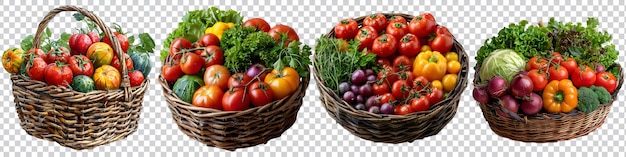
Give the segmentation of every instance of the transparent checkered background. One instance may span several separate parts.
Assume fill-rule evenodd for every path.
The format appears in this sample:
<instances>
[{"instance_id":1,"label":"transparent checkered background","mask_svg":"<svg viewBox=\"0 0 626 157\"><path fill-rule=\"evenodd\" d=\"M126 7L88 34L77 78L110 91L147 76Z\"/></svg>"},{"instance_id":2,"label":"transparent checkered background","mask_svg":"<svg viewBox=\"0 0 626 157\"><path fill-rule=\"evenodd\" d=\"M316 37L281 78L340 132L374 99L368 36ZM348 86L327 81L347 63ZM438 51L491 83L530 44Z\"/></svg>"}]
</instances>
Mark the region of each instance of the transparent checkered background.
<instances>
[{"instance_id":1,"label":"transparent checkered background","mask_svg":"<svg viewBox=\"0 0 626 157\"><path fill-rule=\"evenodd\" d=\"M41 156L50 154L56 156L107 156L111 155L156 156L259 156L365 156L423 156L427 155L444 156L528 156L533 155L624 156L626 128L624 91L620 92L619 100L615 102L605 124L590 135L572 140L545 144L515 142L498 136L490 130L477 105L471 98L471 84L464 93L455 118L437 135L411 143L393 144L374 143L352 135L331 119L323 108L313 78L295 124L280 137L272 140L266 144L231 152L206 146L189 138L179 131L163 98L161 88L156 82L161 63L155 62L155 66L149 77L152 82L146 95L138 131L124 140L90 150L78 151L62 147L55 143L37 139L28 135L21 129L12 96L9 74L4 71L0 73L2 88L0 114L0 156ZM223 9L236 9L246 17L263 17L272 25L280 23L290 25L296 29L304 43L313 45L316 38L327 32L342 18L360 16L378 12L392 12L418 14L428 10L434 14L438 23L447 26L465 47L470 56L480 47L484 40L496 34L498 30L512 22L517 22L524 19L534 22L541 20L545 21L554 16L559 20L581 22L590 16L599 18L602 28L614 35L613 41L622 52L619 58L620 63L625 64L626 40L625 1L588 1L584 0L534 3L530 2L465 2L443 1L430 2L414 1L372 2L352 1L348 2L294 1L237 1L221 2L213 1L173 2L101 1L92 3L60 0L52 0L48 2L0 1L0 43L3 50L13 46L19 46L20 39L35 32L37 24L48 11L57 6L70 4L80 6L92 11L108 24L116 22L132 33L149 32L154 38L159 49L162 45L162 39L175 28L186 11L216 6ZM61 13L49 26L55 34L82 25L73 21L69 13ZM152 59L158 61L158 50ZM476 63L471 57L470 67Z\"/></svg>"}]
</instances>

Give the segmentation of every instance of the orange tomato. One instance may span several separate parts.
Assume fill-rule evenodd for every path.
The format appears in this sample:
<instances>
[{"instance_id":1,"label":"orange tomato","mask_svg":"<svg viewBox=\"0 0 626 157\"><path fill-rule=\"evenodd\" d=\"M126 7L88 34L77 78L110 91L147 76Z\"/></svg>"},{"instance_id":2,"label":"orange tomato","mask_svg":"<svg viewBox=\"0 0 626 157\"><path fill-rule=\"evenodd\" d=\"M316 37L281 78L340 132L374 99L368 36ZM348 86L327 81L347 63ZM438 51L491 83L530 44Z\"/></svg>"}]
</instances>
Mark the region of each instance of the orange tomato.
<instances>
[{"instance_id":1,"label":"orange tomato","mask_svg":"<svg viewBox=\"0 0 626 157\"><path fill-rule=\"evenodd\" d=\"M115 68L109 65L104 65L98 68L97 68L94 74L94 80L96 88L96 89L101 90L113 90L118 89L120 88L120 84L121 76L119 71Z\"/></svg>"},{"instance_id":2,"label":"orange tomato","mask_svg":"<svg viewBox=\"0 0 626 157\"><path fill-rule=\"evenodd\" d=\"M278 71L277 69L272 70L272 72L268 74L267 75L264 81L266 83L269 85L274 94L274 99L278 100L288 96L295 92L298 87L300 83L300 77L295 69L294 69L290 67L285 67L282 71Z\"/></svg>"},{"instance_id":3,"label":"orange tomato","mask_svg":"<svg viewBox=\"0 0 626 157\"><path fill-rule=\"evenodd\" d=\"M208 108L211 108L221 110L222 108L222 98L224 94L224 93L221 88L215 85L206 85L196 90L193 96L192 103L193 106Z\"/></svg>"},{"instance_id":4,"label":"orange tomato","mask_svg":"<svg viewBox=\"0 0 626 157\"><path fill-rule=\"evenodd\" d=\"M204 81L205 85L209 86L214 85L218 86L220 89L224 90L228 89L228 81L231 75L227 68L221 65L212 65L205 70L204 77Z\"/></svg>"},{"instance_id":5,"label":"orange tomato","mask_svg":"<svg viewBox=\"0 0 626 157\"><path fill-rule=\"evenodd\" d=\"M92 59L95 68L100 67L104 65L110 65L114 56L113 51L113 49L107 44L103 42L99 42L92 44L89 48L87 52L87 56L91 61Z\"/></svg>"}]
</instances>

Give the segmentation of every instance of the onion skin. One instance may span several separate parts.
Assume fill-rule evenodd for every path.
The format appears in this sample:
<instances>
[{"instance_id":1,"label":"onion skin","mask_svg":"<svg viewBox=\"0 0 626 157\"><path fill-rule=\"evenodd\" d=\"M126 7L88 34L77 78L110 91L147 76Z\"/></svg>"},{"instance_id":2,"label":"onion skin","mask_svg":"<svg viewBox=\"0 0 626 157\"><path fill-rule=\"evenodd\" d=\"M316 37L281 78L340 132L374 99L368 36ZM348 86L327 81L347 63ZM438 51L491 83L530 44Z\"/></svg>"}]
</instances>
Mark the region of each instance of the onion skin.
<instances>
[{"instance_id":1,"label":"onion skin","mask_svg":"<svg viewBox=\"0 0 626 157\"><path fill-rule=\"evenodd\" d=\"M260 73L266 68L263 64L258 63L254 63L256 64L251 65L246 72L246 76L247 74L250 78L254 78L255 77Z\"/></svg>"},{"instance_id":2,"label":"onion skin","mask_svg":"<svg viewBox=\"0 0 626 157\"><path fill-rule=\"evenodd\" d=\"M522 74L518 74L516 75L515 75L511 82L510 86L511 94L517 98L521 98L525 100L527 100L530 96L534 88L534 86L532 80L526 75Z\"/></svg>"},{"instance_id":3,"label":"onion skin","mask_svg":"<svg viewBox=\"0 0 626 157\"><path fill-rule=\"evenodd\" d=\"M517 113L519 108L519 107L518 103L516 99L509 95L505 95L500 98L500 106L501 104L503 108L508 110L514 113ZM508 114L500 110L497 110L497 114L504 117L509 118L511 118L512 117Z\"/></svg>"},{"instance_id":4,"label":"onion skin","mask_svg":"<svg viewBox=\"0 0 626 157\"><path fill-rule=\"evenodd\" d=\"M473 98L480 103L487 103L489 100L489 96L486 90L487 89L481 88L474 88L473 91Z\"/></svg>"},{"instance_id":5,"label":"onion skin","mask_svg":"<svg viewBox=\"0 0 626 157\"><path fill-rule=\"evenodd\" d=\"M597 63L594 63L595 68L594 69L596 73L605 72L605 68L602 64L595 62Z\"/></svg>"},{"instance_id":6,"label":"onion skin","mask_svg":"<svg viewBox=\"0 0 626 157\"><path fill-rule=\"evenodd\" d=\"M523 112L528 115L532 115L536 114L540 112L543 106L543 102L541 97L537 94L535 93L531 93L530 98L530 100L526 101L522 101L520 107Z\"/></svg>"},{"instance_id":7,"label":"onion skin","mask_svg":"<svg viewBox=\"0 0 626 157\"><path fill-rule=\"evenodd\" d=\"M490 80L489 81L487 88L488 93L493 97L497 98L502 96L503 95L507 92L507 84L506 80L503 77L497 76L495 77L494 77Z\"/></svg>"}]
</instances>

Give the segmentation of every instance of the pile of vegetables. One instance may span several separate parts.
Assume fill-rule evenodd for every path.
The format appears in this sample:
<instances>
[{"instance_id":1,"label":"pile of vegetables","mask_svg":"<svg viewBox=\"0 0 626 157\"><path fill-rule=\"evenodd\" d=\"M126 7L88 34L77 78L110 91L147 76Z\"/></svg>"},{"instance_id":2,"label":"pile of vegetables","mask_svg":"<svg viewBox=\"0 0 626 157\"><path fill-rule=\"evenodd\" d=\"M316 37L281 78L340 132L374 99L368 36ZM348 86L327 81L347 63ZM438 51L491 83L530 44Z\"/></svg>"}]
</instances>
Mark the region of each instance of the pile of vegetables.
<instances>
[{"instance_id":1,"label":"pile of vegetables","mask_svg":"<svg viewBox=\"0 0 626 157\"><path fill-rule=\"evenodd\" d=\"M223 10L213 7L206 10L198 10L189 12L174 32L170 33L164 44L164 48L161 52L164 65L161 70L161 75L172 87L173 92L181 99L195 106L227 111L240 111L259 106L263 106L286 97L295 93L300 84L301 77L308 77L308 67L311 63L308 57L311 53L310 47L301 43L297 34L294 29L286 25L278 24L272 27L263 18L252 18L242 23L243 18L238 12L231 10Z\"/></svg>"},{"instance_id":2,"label":"pile of vegetables","mask_svg":"<svg viewBox=\"0 0 626 157\"><path fill-rule=\"evenodd\" d=\"M126 66L130 80L130 85L133 87L141 85L150 72L152 65L148 53L152 53L155 45L153 40L148 33L142 33L138 35L139 42L135 43L135 36L122 31L121 27L116 24L113 25L115 30L114 34L122 48L126 65L122 65L112 47L111 41L100 32L94 22L84 17L84 15L76 13L72 16L78 21L84 21L88 27L77 29L78 33L70 34L63 32L59 40L53 40L51 31L47 28L41 38L42 47L38 48L33 47L34 36L30 35L24 38L20 44L21 48L10 48L3 53L2 60L3 67L11 74L20 74L27 78L45 82L49 85L54 85L70 87L75 91L87 93L94 90L115 90L120 88L122 66Z\"/></svg>"},{"instance_id":3,"label":"pile of vegetables","mask_svg":"<svg viewBox=\"0 0 626 157\"><path fill-rule=\"evenodd\" d=\"M388 17L380 13L367 16L361 26L350 18L341 20L334 28L334 37L327 38L323 37L317 39L315 60L318 72L326 87L334 90L346 102L355 108L373 113L404 115L416 112L426 111L439 102L443 100L456 85L461 66L457 52L450 52L454 42L453 36L445 26L437 26L435 19L430 13L424 13L412 19L406 19L401 16L395 15Z\"/></svg>"},{"instance_id":4,"label":"pile of vegetables","mask_svg":"<svg viewBox=\"0 0 626 157\"><path fill-rule=\"evenodd\" d=\"M495 103L512 112L530 115L545 113L555 114L581 111L585 113L590 113L597 109L599 105L611 103L611 94L616 92L619 68L619 64L615 63L618 53L610 42L613 37L605 31L595 30L600 23L594 18L589 18L585 26L580 23L563 23L551 18L546 27L541 23L537 26L526 26L529 22L523 21L518 24L512 24L500 31L497 36L490 39L480 48L476 57L479 73L473 93L474 99L481 103ZM499 116L510 117L510 115L498 110Z\"/></svg>"}]
</instances>

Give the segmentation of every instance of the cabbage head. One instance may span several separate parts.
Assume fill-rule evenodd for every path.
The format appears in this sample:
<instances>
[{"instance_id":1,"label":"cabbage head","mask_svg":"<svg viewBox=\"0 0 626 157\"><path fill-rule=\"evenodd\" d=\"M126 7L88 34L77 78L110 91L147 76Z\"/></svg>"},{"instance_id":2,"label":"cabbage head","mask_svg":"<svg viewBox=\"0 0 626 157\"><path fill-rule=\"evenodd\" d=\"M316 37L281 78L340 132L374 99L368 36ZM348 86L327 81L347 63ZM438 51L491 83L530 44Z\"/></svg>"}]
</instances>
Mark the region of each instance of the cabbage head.
<instances>
[{"instance_id":1,"label":"cabbage head","mask_svg":"<svg viewBox=\"0 0 626 157\"><path fill-rule=\"evenodd\" d=\"M525 70L525 66L526 62L525 59L512 49L499 49L490 53L490 54L483 62L481 66L479 75L481 80L485 81L491 79L492 77L499 76L503 77L508 82L510 82L513 76L520 71Z\"/></svg>"}]
</instances>

